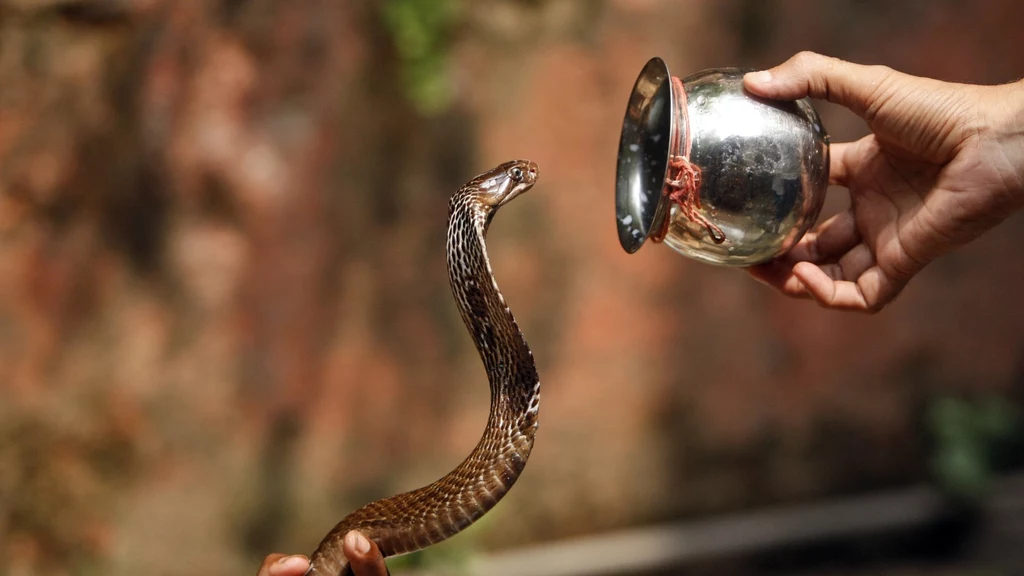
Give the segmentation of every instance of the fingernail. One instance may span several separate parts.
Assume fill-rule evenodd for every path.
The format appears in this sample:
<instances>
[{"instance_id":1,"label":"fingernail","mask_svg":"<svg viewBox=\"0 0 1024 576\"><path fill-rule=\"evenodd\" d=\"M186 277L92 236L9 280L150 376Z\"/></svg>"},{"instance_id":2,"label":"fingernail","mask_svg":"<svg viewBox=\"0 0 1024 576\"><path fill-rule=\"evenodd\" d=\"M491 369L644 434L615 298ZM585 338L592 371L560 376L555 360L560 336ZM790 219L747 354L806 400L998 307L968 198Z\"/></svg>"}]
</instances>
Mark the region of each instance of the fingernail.
<instances>
[{"instance_id":1,"label":"fingernail","mask_svg":"<svg viewBox=\"0 0 1024 576\"><path fill-rule=\"evenodd\" d=\"M766 84L771 82L773 78L772 73L766 69L762 71L752 72L747 74L747 78L755 83L762 84Z\"/></svg>"},{"instance_id":2,"label":"fingernail","mask_svg":"<svg viewBox=\"0 0 1024 576\"><path fill-rule=\"evenodd\" d=\"M353 530L348 533L345 538L348 545L352 547L361 554L367 554L370 550L370 543L360 532Z\"/></svg>"},{"instance_id":3,"label":"fingernail","mask_svg":"<svg viewBox=\"0 0 1024 576\"><path fill-rule=\"evenodd\" d=\"M295 555L291 556L287 556L282 558L277 561L277 566L278 566L286 570L291 570L303 568L306 566L307 561L304 556ZM274 572L278 572L276 569Z\"/></svg>"}]
</instances>

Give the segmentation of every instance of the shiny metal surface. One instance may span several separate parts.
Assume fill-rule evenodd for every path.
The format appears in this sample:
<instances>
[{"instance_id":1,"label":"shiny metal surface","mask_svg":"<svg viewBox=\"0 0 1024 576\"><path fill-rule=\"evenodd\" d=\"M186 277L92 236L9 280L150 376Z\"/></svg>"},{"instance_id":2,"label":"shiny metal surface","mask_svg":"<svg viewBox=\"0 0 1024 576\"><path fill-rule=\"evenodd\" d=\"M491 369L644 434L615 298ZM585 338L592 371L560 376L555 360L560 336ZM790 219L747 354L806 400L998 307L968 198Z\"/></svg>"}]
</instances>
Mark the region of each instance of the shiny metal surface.
<instances>
[{"instance_id":1,"label":"shiny metal surface","mask_svg":"<svg viewBox=\"0 0 1024 576\"><path fill-rule=\"evenodd\" d=\"M668 68L660 58L652 58L641 72L633 88L621 131L617 170L616 197L616 214L620 243L627 252L632 253L639 249L649 236L656 220L661 221L667 205L661 201L661 192L666 173L671 125L671 99Z\"/></svg>"},{"instance_id":2,"label":"shiny metal surface","mask_svg":"<svg viewBox=\"0 0 1024 576\"><path fill-rule=\"evenodd\" d=\"M742 88L742 70L733 69L707 70L682 79L686 99L685 118L675 118L669 70L659 58L649 61L636 82L625 117L620 142L616 190L616 217L620 243L627 252L634 253L649 238L659 239L659 231L665 232L663 242L684 255L708 263L733 266L747 266L771 260L791 248L819 216L828 182L829 140L817 114L807 98L794 102L766 101L750 95ZM667 166L672 122L688 123L692 143L689 160L700 169L699 213L723 231L726 240L716 243L706 227L696 223L662 193Z\"/></svg>"}]
</instances>

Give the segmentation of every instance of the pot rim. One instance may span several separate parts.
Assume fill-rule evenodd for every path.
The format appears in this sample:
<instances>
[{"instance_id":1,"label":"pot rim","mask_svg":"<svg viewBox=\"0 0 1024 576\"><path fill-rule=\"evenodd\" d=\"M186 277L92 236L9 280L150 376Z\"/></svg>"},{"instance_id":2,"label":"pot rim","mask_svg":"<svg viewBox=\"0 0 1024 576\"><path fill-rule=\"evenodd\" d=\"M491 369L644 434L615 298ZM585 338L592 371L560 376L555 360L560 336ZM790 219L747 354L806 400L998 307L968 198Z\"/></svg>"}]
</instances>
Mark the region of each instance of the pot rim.
<instances>
[{"instance_id":1,"label":"pot rim","mask_svg":"<svg viewBox=\"0 0 1024 576\"><path fill-rule=\"evenodd\" d=\"M624 116L618 149L615 192L616 222L620 244L627 253L635 253L668 216L668 202L664 201L662 191L667 173L670 141L676 108L671 88L671 74L665 62L659 57L653 57L645 64L633 86Z\"/></svg>"}]
</instances>

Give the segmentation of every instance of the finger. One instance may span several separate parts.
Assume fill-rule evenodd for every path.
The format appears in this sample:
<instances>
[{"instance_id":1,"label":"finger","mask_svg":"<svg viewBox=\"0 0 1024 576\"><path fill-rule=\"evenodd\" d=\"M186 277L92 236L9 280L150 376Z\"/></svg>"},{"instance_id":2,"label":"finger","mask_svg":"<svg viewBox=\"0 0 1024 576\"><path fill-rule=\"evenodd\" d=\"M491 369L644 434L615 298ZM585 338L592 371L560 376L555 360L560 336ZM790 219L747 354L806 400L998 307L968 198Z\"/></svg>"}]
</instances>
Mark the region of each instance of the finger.
<instances>
[{"instance_id":1,"label":"finger","mask_svg":"<svg viewBox=\"0 0 1024 576\"><path fill-rule=\"evenodd\" d=\"M794 267L794 273L804 284L811 295L824 307L843 310L851 310L874 313L879 311L897 295L901 287L891 281L878 266L870 268L854 281L845 280L835 281L820 268L810 263L801 263Z\"/></svg>"},{"instance_id":2,"label":"finger","mask_svg":"<svg viewBox=\"0 0 1024 576\"><path fill-rule=\"evenodd\" d=\"M852 211L848 210L832 216L807 233L783 258L790 263L805 261L816 263L828 262L849 251L860 243L860 235L856 228L856 221Z\"/></svg>"},{"instance_id":3,"label":"finger","mask_svg":"<svg viewBox=\"0 0 1024 576\"><path fill-rule=\"evenodd\" d=\"M794 274L803 282L811 296L823 307L845 310L868 310L867 302L856 283L844 280L835 280L819 267L809 263L802 263L794 268Z\"/></svg>"},{"instance_id":4,"label":"finger","mask_svg":"<svg viewBox=\"0 0 1024 576\"><path fill-rule=\"evenodd\" d=\"M258 576L269 576L270 572L270 566L286 556L285 554L276 553L266 556L258 572Z\"/></svg>"},{"instance_id":5,"label":"finger","mask_svg":"<svg viewBox=\"0 0 1024 576\"><path fill-rule=\"evenodd\" d=\"M850 163L852 159L851 151L857 142L843 143L831 144L829 148L830 161L829 180L830 184L848 187L850 175Z\"/></svg>"},{"instance_id":6,"label":"finger","mask_svg":"<svg viewBox=\"0 0 1024 576\"><path fill-rule=\"evenodd\" d=\"M807 298L811 297L802 283L792 272L792 267L780 262L773 262L747 268L748 273L756 280L777 290L788 296L796 298Z\"/></svg>"},{"instance_id":7,"label":"finger","mask_svg":"<svg viewBox=\"0 0 1024 576\"><path fill-rule=\"evenodd\" d=\"M388 571L383 556L375 543L358 531L353 530L347 533L344 539L343 550L345 555L349 560L352 571L355 576L388 576Z\"/></svg>"},{"instance_id":8,"label":"finger","mask_svg":"<svg viewBox=\"0 0 1024 576\"><path fill-rule=\"evenodd\" d=\"M769 70L749 73L744 78L745 87L756 95L779 100L793 100L805 97L823 99L847 107L860 114L868 109L879 84L887 80L895 71L883 66L868 66L856 64L810 52L801 52L780 65Z\"/></svg>"},{"instance_id":9,"label":"finger","mask_svg":"<svg viewBox=\"0 0 1024 576\"><path fill-rule=\"evenodd\" d=\"M264 560L258 573L258 576L301 576L309 569L309 561L305 556L299 555L287 555L274 553L267 556Z\"/></svg>"},{"instance_id":10,"label":"finger","mask_svg":"<svg viewBox=\"0 0 1024 576\"><path fill-rule=\"evenodd\" d=\"M843 280L856 281L864 273L875 265L875 259L869 248L864 244L859 244L841 257L836 264L831 264L819 266L828 276L834 280Z\"/></svg>"}]
</instances>

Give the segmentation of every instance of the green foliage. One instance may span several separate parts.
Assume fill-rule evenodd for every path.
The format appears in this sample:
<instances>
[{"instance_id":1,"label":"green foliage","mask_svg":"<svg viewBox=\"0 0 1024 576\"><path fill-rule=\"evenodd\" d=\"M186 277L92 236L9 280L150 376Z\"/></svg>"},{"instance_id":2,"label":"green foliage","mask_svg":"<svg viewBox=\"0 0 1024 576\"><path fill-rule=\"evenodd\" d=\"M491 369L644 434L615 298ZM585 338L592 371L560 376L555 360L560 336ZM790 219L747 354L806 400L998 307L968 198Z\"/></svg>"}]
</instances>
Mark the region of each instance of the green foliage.
<instances>
[{"instance_id":1,"label":"green foliage","mask_svg":"<svg viewBox=\"0 0 1024 576\"><path fill-rule=\"evenodd\" d=\"M1012 440L1024 430L1024 420L1018 408L1003 398L989 397L973 402L952 397L940 397L932 403L928 411L928 426L935 443L932 459L932 468L939 486L952 496L970 502L976 502L986 494L995 473L994 452L998 446Z\"/></svg>"},{"instance_id":2,"label":"green foliage","mask_svg":"<svg viewBox=\"0 0 1024 576\"><path fill-rule=\"evenodd\" d=\"M383 4L382 17L392 37L402 65L402 81L408 96L421 112L428 115L442 111L450 104L452 94L448 68L450 38L459 8L458 0L388 0Z\"/></svg>"},{"instance_id":3,"label":"green foliage","mask_svg":"<svg viewBox=\"0 0 1024 576\"><path fill-rule=\"evenodd\" d=\"M389 569L398 572L411 571L415 569L440 571L447 574L463 574L468 560L471 555L471 551L466 544L466 538L456 538L411 554L401 556L387 560Z\"/></svg>"}]
</instances>

